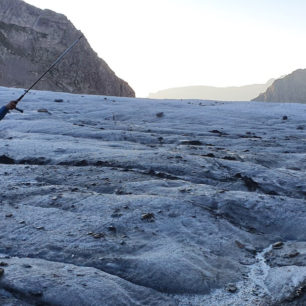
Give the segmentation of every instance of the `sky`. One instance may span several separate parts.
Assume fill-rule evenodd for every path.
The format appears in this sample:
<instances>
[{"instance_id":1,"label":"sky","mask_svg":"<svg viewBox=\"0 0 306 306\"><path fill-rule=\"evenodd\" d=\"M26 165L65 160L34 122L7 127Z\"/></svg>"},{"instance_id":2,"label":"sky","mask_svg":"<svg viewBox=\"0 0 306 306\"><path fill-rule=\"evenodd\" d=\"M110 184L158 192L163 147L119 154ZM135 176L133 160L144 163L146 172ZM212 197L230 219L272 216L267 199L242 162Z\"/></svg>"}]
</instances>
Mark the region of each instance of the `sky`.
<instances>
[{"instance_id":1,"label":"sky","mask_svg":"<svg viewBox=\"0 0 306 306\"><path fill-rule=\"evenodd\" d=\"M24 0L28 3L43 9L47 8L66 15L75 26L83 32L94 50L105 60L116 75L128 82L135 91L137 97L146 97L152 92L174 87L198 85L221 86L238 86L257 83L266 83L269 79L280 77L300 68L306 68L306 0L158 0Z\"/></svg>"}]
</instances>

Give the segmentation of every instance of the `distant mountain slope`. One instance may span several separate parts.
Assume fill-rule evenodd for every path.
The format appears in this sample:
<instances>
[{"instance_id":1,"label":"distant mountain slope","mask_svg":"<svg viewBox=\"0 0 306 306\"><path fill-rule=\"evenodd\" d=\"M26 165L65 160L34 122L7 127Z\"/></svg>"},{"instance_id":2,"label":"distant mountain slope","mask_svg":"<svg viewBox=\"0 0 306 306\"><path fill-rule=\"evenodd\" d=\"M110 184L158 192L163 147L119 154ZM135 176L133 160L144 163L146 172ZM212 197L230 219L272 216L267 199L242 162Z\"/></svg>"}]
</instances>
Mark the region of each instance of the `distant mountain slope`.
<instances>
[{"instance_id":1,"label":"distant mountain slope","mask_svg":"<svg viewBox=\"0 0 306 306\"><path fill-rule=\"evenodd\" d=\"M20 0L0 0L0 86L26 88L32 84L38 76L46 70L54 61L73 41L79 37L80 33L64 15L48 10L41 10ZM117 77L109 67L92 49L85 38L78 45L44 80L37 85L35 89L81 93L135 97L134 91L126 82Z\"/></svg>"},{"instance_id":2,"label":"distant mountain slope","mask_svg":"<svg viewBox=\"0 0 306 306\"><path fill-rule=\"evenodd\" d=\"M209 100L232 101L248 101L256 97L259 93L264 91L273 83L274 79L270 79L266 84L257 84L249 85L238 87L222 87L200 86L194 86L173 88L162 90L155 93L150 93L149 98L165 99L200 99Z\"/></svg>"},{"instance_id":3,"label":"distant mountain slope","mask_svg":"<svg viewBox=\"0 0 306 306\"><path fill-rule=\"evenodd\" d=\"M277 102L299 102L306 103L306 69L299 69L280 79L275 80L271 86L263 93L256 98L251 101Z\"/></svg>"}]
</instances>

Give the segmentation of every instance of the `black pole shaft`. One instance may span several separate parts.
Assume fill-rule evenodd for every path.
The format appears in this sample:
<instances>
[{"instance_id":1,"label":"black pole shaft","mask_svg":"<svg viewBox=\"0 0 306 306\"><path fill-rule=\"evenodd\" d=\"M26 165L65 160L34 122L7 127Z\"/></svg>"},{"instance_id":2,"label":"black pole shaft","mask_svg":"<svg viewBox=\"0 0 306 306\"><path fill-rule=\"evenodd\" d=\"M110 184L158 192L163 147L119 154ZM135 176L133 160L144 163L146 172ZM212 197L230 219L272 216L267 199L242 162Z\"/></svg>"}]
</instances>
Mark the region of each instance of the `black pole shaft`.
<instances>
[{"instance_id":1,"label":"black pole shaft","mask_svg":"<svg viewBox=\"0 0 306 306\"><path fill-rule=\"evenodd\" d=\"M53 64L49 67L47 71L42 74L24 93L15 101L20 102L24 97L39 81L51 70L62 60L65 55L69 53L72 49L83 37L83 35L81 35L76 41L61 54ZM15 109L21 112L23 112L23 111L17 108Z\"/></svg>"}]
</instances>

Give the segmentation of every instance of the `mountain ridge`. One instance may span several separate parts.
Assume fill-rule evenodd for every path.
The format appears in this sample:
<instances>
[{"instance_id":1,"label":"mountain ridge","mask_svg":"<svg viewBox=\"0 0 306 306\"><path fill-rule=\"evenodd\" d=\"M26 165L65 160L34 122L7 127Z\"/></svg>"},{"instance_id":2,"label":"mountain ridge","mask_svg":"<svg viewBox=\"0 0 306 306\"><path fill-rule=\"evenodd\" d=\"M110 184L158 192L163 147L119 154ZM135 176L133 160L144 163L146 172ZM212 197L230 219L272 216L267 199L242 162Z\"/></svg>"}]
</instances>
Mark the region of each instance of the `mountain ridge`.
<instances>
[{"instance_id":1,"label":"mountain ridge","mask_svg":"<svg viewBox=\"0 0 306 306\"><path fill-rule=\"evenodd\" d=\"M268 87L266 91L262 93L251 101L274 102L289 102L306 103L306 69L298 69L283 77L276 80Z\"/></svg>"},{"instance_id":2,"label":"mountain ridge","mask_svg":"<svg viewBox=\"0 0 306 306\"><path fill-rule=\"evenodd\" d=\"M26 88L32 84L76 38L80 36L81 32L75 28L65 15L48 10L42 10L19 0L0 0L0 86ZM85 36L76 47L34 88L40 90L46 90L77 93L135 97L135 93L128 83L118 78L105 61L99 57L89 44Z\"/></svg>"},{"instance_id":3,"label":"mountain ridge","mask_svg":"<svg viewBox=\"0 0 306 306\"><path fill-rule=\"evenodd\" d=\"M254 84L239 86L235 86L221 87L200 85L171 88L152 93L149 94L149 98L166 99L198 99L209 100L232 101L248 101L267 88L273 83L274 79L270 79L267 83L263 84Z\"/></svg>"}]
</instances>

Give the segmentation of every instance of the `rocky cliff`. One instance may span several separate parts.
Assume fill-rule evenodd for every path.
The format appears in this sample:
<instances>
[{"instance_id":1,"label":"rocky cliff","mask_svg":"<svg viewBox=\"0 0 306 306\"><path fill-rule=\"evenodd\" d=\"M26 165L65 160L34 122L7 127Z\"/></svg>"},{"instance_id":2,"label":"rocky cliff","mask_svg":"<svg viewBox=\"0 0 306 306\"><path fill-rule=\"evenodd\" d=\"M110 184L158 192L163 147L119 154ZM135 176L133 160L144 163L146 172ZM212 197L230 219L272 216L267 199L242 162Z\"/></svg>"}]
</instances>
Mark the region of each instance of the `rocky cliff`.
<instances>
[{"instance_id":1,"label":"rocky cliff","mask_svg":"<svg viewBox=\"0 0 306 306\"><path fill-rule=\"evenodd\" d=\"M26 88L30 86L54 61L69 45L79 37L80 33L64 15L48 10L42 10L32 6L20 0L0 0L0 85L4 86ZM81 93L135 97L134 91L126 82L117 77L105 62L99 58L90 46L86 39L83 39L76 48L37 85L35 89Z\"/></svg>"},{"instance_id":2,"label":"rocky cliff","mask_svg":"<svg viewBox=\"0 0 306 306\"><path fill-rule=\"evenodd\" d=\"M256 98L251 101L279 102L295 102L306 103L306 69L299 69L284 77L273 82L273 83L265 92L261 94Z\"/></svg>"}]
</instances>

